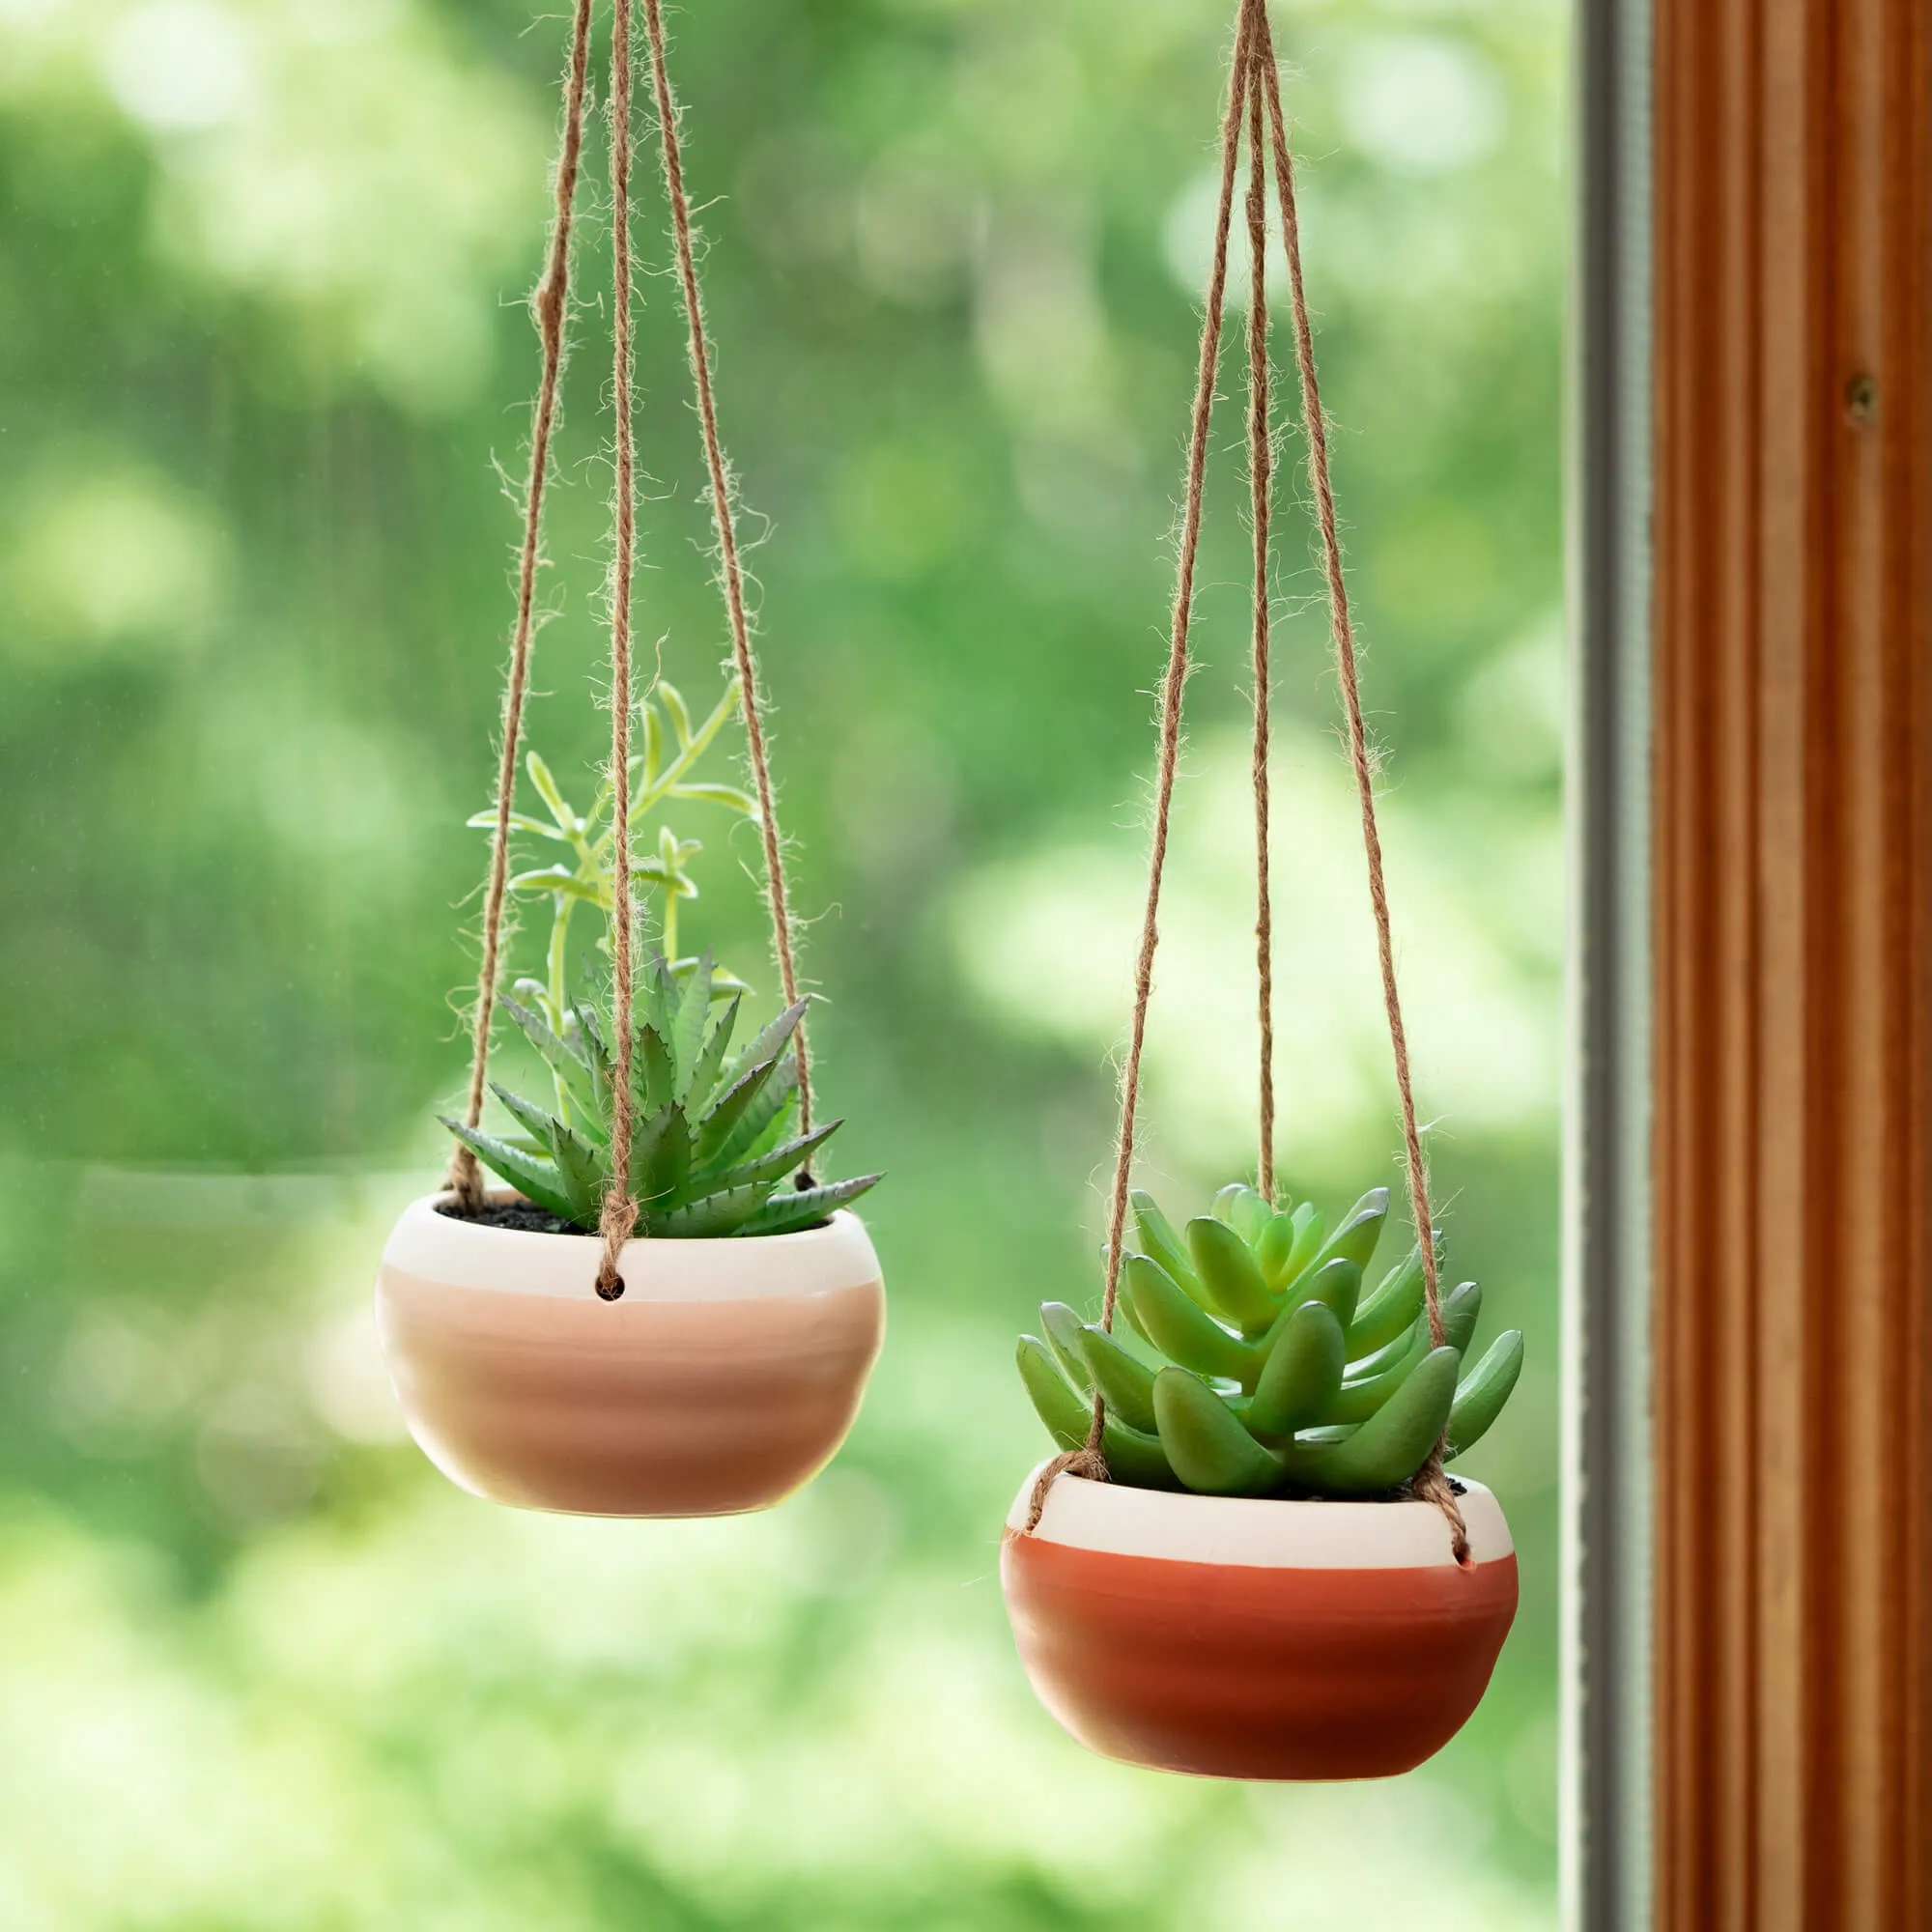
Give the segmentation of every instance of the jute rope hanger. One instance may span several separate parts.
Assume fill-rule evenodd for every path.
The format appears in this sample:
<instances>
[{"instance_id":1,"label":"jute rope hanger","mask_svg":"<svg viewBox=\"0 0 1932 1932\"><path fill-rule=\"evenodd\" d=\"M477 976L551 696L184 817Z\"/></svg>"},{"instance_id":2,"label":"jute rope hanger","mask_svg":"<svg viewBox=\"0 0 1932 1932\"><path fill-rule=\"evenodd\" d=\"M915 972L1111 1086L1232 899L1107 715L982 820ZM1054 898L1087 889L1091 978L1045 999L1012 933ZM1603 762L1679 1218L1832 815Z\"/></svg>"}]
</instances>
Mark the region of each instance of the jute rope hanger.
<instances>
[{"instance_id":1,"label":"jute rope hanger","mask_svg":"<svg viewBox=\"0 0 1932 1932\"><path fill-rule=\"evenodd\" d=\"M1202 331L1166 673L1163 681L1153 822L1108 1220L1102 1327L1111 1332L1122 1267L1144 1043L1178 758L1209 425L1223 320L1236 161L1245 119L1251 155L1247 205L1251 271L1248 330L1250 500L1255 552L1253 657L1255 724L1252 765L1257 835L1257 951L1261 1028L1259 1179L1272 1195L1272 986L1268 845L1270 444L1264 270L1265 172L1261 151L1264 111L1280 212L1309 474L1320 530L1333 647L1358 799L1381 986L1404 1129L1406 1175L1423 1269L1431 1347L1442 1347L1444 1335L1427 1178L1395 968L1392 934L1351 616L1342 563L1326 440L1302 270L1294 180L1265 0L1240 0L1226 111L1215 241ZM1035 1487L1027 1528L1037 1527L1052 1481L1063 1470L1105 1481L1103 1398L1095 1391L1086 1443L1048 1462ZM1412 1494L1443 1511L1459 1564L1470 1560L1465 1526L1442 1463L1444 1443L1438 1440L1411 1484Z\"/></svg>"},{"instance_id":2,"label":"jute rope hanger","mask_svg":"<svg viewBox=\"0 0 1932 1932\"><path fill-rule=\"evenodd\" d=\"M635 966L630 854L631 590L635 565L635 446L632 408L630 200L633 0L616 0L612 15L611 119L612 206L614 480L611 631L612 736L613 885L611 925L615 1071L611 1122L611 1184L603 1205L597 1292L609 1300L624 1293L616 1262L637 1222L638 1205L627 1184L635 1115L630 1084ZM563 87L563 118L545 274L531 302L542 346L542 375L534 411L515 627L505 696L497 803L472 1042L468 1125L480 1124L498 973L516 763L528 683L535 579L541 556L541 519L565 345L574 198L582 161L591 0L577 0ZM729 469L723 449L679 134L680 113L668 75L661 0L642 0L675 261L707 470L719 565L757 799L775 952L786 1006L799 1004L796 956L766 732L765 703L746 603ZM458 1146L447 1181L468 1211L484 1202L480 1168L469 1148ZM806 1026L794 1031L802 1132L810 1130L811 1094Z\"/></svg>"}]
</instances>

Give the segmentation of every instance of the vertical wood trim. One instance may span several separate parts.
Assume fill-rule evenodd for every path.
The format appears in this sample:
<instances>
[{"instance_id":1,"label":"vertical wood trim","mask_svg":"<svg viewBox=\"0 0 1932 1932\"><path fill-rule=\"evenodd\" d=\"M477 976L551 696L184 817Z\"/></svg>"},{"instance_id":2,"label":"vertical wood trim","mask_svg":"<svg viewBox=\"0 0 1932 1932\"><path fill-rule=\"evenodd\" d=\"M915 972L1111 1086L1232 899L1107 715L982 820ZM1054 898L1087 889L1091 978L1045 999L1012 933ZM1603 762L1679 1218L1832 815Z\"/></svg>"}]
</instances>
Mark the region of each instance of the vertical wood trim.
<instances>
[{"instance_id":1,"label":"vertical wood trim","mask_svg":"<svg viewBox=\"0 0 1932 1932\"><path fill-rule=\"evenodd\" d=\"M1656 1639L1656 1916L1670 1932L1879 1932L1932 1925L1925 1645L1932 1633L1923 1459L1928 1403L1926 1085L1932 611L1932 128L1925 0L1704 0L1659 8L1656 19L1654 659Z\"/></svg>"}]
</instances>

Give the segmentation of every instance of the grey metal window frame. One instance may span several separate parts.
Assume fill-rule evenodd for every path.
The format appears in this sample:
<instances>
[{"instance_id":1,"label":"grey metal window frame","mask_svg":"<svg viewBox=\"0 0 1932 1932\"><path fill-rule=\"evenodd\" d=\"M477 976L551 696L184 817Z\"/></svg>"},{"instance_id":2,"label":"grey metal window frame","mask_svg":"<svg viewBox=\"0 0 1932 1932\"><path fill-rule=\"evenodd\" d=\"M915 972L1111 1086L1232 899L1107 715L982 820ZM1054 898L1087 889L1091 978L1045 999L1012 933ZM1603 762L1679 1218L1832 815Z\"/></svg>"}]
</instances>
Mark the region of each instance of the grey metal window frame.
<instances>
[{"instance_id":1,"label":"grey metal window frame","mask_svg":"<svg viewBox=\"0 0 1932 1932\"><path fill-rule=\"evenodd\" d=\"M1634 1932L1650 1922L1651 1514L1648 1314L1650 1295L1650 947L1651 23L1650 0L1577 0L1573 60L1577 182L1570 335L1569 529L1571 740L1567 767L1571 893L1568 1083L1564 1155L1562 1785L1562 1922L1579 1932Z\"/></svg>"}]
</instances>

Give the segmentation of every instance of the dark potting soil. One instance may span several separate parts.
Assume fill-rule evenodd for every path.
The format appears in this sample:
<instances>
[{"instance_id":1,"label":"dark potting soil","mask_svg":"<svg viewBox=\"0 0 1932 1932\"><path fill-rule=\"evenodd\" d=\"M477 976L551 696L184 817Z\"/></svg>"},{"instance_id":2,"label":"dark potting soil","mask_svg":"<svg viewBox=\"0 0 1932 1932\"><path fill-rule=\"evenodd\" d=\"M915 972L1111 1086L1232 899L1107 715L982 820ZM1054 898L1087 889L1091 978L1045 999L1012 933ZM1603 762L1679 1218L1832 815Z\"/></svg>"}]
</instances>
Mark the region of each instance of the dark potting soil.
<instances>
[{"instance_id":1,"label":"dark potting soil","mask_svg":"<svg viewBox=\"0 0 1932 1932\"><path fill-rule=\"evenodd\" d=\"M497 1229L552 1235L582 1235L586 1233L553 1213L526 1202L488 1202L479 1210L469 1211L453 1200L437 1203L436 1211L451 1218Z\"/></svg>"},{"instance_id":2,"label":"dark potting soil","mask_svg":"<svg viewBox=\"0 0 1932 1932\"><path fill-rule=\"evenodd\" d=\"M488 1202L479 1211L468 1211L453 1200L437 1202L436 1211L451 1218L492 1228L550 1235L594 1235L596 1231L585 1231L546 1210L526 1202ZM828 1225L822 1220L810 1225L813 1229Z\"/></svg>"}]
</instances>

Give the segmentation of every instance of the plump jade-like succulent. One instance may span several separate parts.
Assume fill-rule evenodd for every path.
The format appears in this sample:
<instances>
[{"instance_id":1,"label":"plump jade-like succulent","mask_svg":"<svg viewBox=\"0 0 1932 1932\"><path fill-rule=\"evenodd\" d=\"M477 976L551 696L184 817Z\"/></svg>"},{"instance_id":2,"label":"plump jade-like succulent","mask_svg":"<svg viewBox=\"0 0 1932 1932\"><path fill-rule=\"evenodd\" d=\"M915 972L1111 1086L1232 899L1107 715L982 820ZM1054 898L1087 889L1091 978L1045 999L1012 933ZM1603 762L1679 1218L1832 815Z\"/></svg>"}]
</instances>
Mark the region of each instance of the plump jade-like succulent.
<instances>
[{"instance_id":1,"label":"plump jade-like succulent","mask_svg":"<svg viewBox=\"0 0 1932 1932\"><path fill-rule=\"evenodd\" d=\"M1113 1335L1056 1301L1040 1308L1044 1337L1020 1337L1018 1369L1038 1413L1063 1450L1085 1442L1094 1390L1104 1399L1103 1451L1112 1479L1128 1485L1227 1495L1378 1496L1403 1491L1447 1430L1446 1461L1473 1445L1492 1423L1516 1384L1524 1353L1520 1330L1501 1334L1472 1369L1462 1374L1480 1312L1480 1287L1465 1281L1441 1296L1445 1345L1432 1349L1419 1245L1366 1296L1362 1282L1389 1211L1386 1187L1366 1193L1331 1234L1311 1203L1274 1208L1255 1189L1236 1183L1216 1195L1212 1210L1178 1233L1147 1193L1132 1194L1139 1251L1125 1253Z\"/></svg>"},{"instance_id":2,"label":"plump jade-like succulent","mask_svg":"<svg viewBox=\"0 0 1932 1932\"><path fill-rule=\"evenodd\" d=\"M877 1174L822 1184L780 1188L842 1123L836 1120L802 1135L791 1135L798 1076L790 1039L805 1010L804 1002L785 1010L729 1063L725 1059L743 989L724 989L721 1014L713 1022L714 971L709 952L676 971L658 954L639 973L634 1001L632 1192L639 1205L638 1233L663 1238L775 1235L810 1227L876 1183ZM609 1180L613 1059L605 1019L587 1001L572 1006L561 1036L538 1012L506 998L502 1006L556 1076L556 1113L493 1083L493 1092L525 1132L517 1137L495 1137L444 1117L443 1123L483 1164L538 1207L583 1233L596 1232Z\"/></svg>"}]
</instances>

